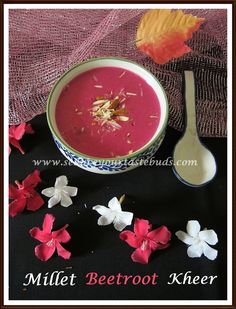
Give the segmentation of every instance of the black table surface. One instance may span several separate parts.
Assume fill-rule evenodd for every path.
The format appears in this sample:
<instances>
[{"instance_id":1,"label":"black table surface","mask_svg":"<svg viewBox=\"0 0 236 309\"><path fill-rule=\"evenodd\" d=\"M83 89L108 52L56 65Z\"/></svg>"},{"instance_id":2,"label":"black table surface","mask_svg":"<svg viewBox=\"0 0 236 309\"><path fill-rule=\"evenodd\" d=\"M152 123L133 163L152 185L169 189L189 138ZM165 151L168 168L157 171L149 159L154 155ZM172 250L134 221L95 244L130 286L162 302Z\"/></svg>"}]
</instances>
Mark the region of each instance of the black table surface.
<instances>
[{"instance_id":1,"label":"black table surface","mask_svg":"<svg viewBox=\"0 0 236 309\"><path fill-rule=\"evenodd\" d=\"M227 165L227 140L223 138L202 138L202 140L215 155L218 166L217 176L209 185L199 188L189 187L180 182L173 173L171 166L144 166L125 173L113 175L103 175L90 173L75 166L65 166L63 157L54 143L47 125L45 114L33 118L31 123L35 131L35 135L25 135L21 143L26 152L24 156L14 149L10 157L10 182L23 179L36 168L40 169L42 182L37 188L38 192L47 187L54 186L55 178L61 175L66 175L69 180L69 185L78 187L78 195L73 198L73 205L67 208L57 205L51 209L47 208L47 200L44 196L45 205L36 212L25 211L14 218L10 218L9 245L9 299L14 300L223 300L227 298ZM163 224L167 226L172 233L171 245L168 249L152 253L149 264L145 265L133 262L130 257L134 249L119 239L119 232L114 229L112 225L102 227L97 225L98 214L91 209L95 204L106 205L111 198L115 196L119 197L123 194L127 194L122 209L134 212L134 217L147 219L152 223L154 228ZM52 213L56 218L54 229L58 229L68 223L68 231L73 239L63 246L72 252L72 258L66 261L55 254L48 262L43 262L37 259L34 254L34 247L40 243L29 236L29 230L33 227L37 226L41 227L45 213ZM198 258L188 258L187 253L187 246L176 238L175 234L176 230L186 230L186 224L188 220L198 220L203 228L213 229L217 232L219 241L214 248L218 249L218 256L215 261L211 261L204 257ZM151 275L155 272L158 276L157 285L86 285L85 275L90 272L95 272L99 275L115 275L119 273L126 275ZM61 270L69 277L73 272L77 277L74 286L41 286L30 285L26 288L22 285L26 281L25 276L29 273L46 275ZM218 276L211 284L176 284L168 285L169 277L172 273L181 274L191 270L191 276ZM182 134L168 127L165 138L155 157L158 161L171 157L174 146ZM52 164L35 166L35 160L62 160L58 167Z\"/></svg>"}]
</instances>

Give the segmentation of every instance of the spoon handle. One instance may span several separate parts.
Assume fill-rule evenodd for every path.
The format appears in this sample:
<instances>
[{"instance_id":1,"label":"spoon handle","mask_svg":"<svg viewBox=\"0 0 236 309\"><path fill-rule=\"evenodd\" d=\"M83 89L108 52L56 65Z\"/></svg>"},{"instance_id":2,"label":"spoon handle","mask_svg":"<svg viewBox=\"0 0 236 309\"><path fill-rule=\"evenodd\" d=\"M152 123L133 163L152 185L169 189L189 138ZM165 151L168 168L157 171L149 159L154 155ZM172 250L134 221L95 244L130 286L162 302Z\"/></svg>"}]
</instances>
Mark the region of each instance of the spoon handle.
<instances>
[{"instance_id":1,"label":"spoon handle","mask_svg":"<svg viewBox=\"0 0 236 309\"><path fill-rule=\"evenodd\" d=\"M190 133L194 135L197 135L196 121L195 99L195 93L194 76L192 71L184 71L185 79L185 98L186 112L187 124L186 128L186 132Z\"/></svg>"}]
</instances>

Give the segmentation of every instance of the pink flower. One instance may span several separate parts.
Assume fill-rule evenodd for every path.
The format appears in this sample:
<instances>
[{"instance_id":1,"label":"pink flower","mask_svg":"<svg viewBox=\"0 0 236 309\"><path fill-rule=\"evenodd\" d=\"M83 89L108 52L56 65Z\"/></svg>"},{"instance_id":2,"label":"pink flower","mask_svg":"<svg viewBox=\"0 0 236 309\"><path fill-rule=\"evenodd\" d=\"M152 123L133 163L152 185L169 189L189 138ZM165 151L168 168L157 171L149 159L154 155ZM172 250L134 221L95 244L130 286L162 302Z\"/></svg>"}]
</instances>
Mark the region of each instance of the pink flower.
<instances>
[{"instance_id":1,"label":"pink flower","mask_svg":"<svg viewBox=\"0 0 236 309\"><path fill-rule=\"evenodd\" d=\"M66 230L68 226L67 224L62 228L56 231L51 232L55 218L52 214L46 214L44 218L43 225L41 230L37 227L32 228L29 232L32 237L43 243L35 247L35 254L37 258L43 261L46 261L51 258L57 248L57 254L65 259L70 259L71 253L62 247L60 243L67 243L71 238L69 234Z\"/></svg>"},{"instance_id":2,"label":"pink flower","mask_svg":"<svg viewBox=\"0 0 236 309\"><path fill-rule=\"evenodd\" d=\"M9 129L9 156L11 152L10 144L11 145L17 148L23 154L25 154L24 150L21 147L19 143L19 139L20 141L25 133L29 134L33 134L34 132L30 124L22 123L21 124L17 126L15 125L10 126Z\"/></svg>"},{"instance_id":3,"label":"pink flower","mask_svg":"<svg viewBox=\"0 0 236 309\"><path fill-rule=\"evenodd\" d=\"M166 226L162 226L152 231L151 232L152 226L148 220L140 219L136 218L134 224L134 232L129 231L127 230L120 233L120 239L125 241L132 247L137 249L132 253L131 257L133 261L138 263L147 264L149 259L150 254L154 251L164 249L169 246L168 242L170 241L171 235L170 231L168 230Z\"/></svg>"},{"instance_id":4,"label":"pink flower","mask_svg":"<svg viewBox=\"0 0 236 309\"><path fill-rule=\"evenodd\" d=\"M44 203L44 201L39 194L35 191L35 187L37 186L40 181L41 183L40 172L36 169L32 174L28 175L22 182L22 185L17 179L15 182L17 186L18 187L16 187L11 184L10 183L9 190L9 198L14 200L10 203L9 208L9 213L11 217L13 217L19 213L21 213L25 208L25 206L28 210L35 211L41 207Z\"/></svg>"}]
</instances>

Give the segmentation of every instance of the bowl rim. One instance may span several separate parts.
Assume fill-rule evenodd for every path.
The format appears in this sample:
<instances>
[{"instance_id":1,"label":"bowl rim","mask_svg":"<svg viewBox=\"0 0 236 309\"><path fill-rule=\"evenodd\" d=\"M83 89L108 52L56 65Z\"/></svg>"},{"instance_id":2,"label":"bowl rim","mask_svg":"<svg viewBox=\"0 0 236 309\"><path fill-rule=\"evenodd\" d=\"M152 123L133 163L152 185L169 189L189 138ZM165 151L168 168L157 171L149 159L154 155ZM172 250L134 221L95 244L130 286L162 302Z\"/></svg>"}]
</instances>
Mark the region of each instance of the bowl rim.
<instances>
[{"instance_id":1,"label":"bowl rim","mask_svg":"<svg viewBox=\"0 0 236 309\"><path fill-rule=\"evenodd\" d=\"M47 101L46 112L47 122L52 134L57 138L64 147L69 149L75 155L87 160L95 160L99 162L110 161L121 161L137 157L138 155L142 153L155 143L163 133L167 125L168 118L169 114L169 109L168 100L164 89L158 79L150 72L143 66L133 61L126 58L118 57L94 57L74 65L64 73L60 76L54 84L49 94ZM131 63L141 68L147 72L147 73L153 77L160 87L163 93L166 107L166 113L164 121L162 126L156 136L141 148L137 150L131 154L123 156L109 158L109 157L105 158L90 156L80 152L72 147L68 144L58 135L53 126L50 115L50 107L52 96L57 86L62 79L73 70L78 67L86 63L93 62L100 60L107 60L105 59L112 60L117 60Z\"/></svg>"}]
</instances>

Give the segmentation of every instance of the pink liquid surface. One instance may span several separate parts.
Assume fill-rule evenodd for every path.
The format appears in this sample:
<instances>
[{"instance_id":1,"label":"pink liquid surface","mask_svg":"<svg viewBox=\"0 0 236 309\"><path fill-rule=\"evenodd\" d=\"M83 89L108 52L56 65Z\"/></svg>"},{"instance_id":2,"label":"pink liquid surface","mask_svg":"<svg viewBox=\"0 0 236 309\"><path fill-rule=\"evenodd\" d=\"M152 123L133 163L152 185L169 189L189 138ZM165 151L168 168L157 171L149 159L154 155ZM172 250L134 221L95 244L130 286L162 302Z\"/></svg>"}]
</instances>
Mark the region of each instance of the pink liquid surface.
<instances>
[{"instance_id":1,"label":"pink liquid surface","mask_svg":"<svg viewBox=\"0 0 236 309\"><path fill-rule=\"evenodd\" d=\"M56 106L56 121L58 129L63 139L73 148L86 155L101 158L109 158L127 155L141 148L152 138L156 131L160 120L160 105L157 96L151 87L139 76L130 71L119 68L107 67L103 67L90 70L78 76L74 79L63 89ZM125 122L118 121L120 128L113 131L107 130L106 126L96 122L91 114L92 105L96 97L111 93L114 98L123 89L123 93L127 94L124 102L129 120ZM101 88L94 87L98 85L103 87ZM136 95L129 95L126 93L131 93Z\"/></svg>"}]
</instances>

